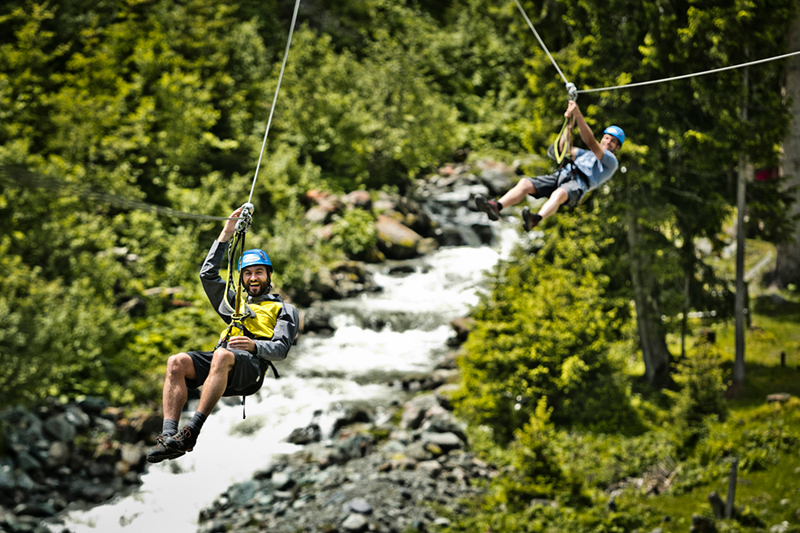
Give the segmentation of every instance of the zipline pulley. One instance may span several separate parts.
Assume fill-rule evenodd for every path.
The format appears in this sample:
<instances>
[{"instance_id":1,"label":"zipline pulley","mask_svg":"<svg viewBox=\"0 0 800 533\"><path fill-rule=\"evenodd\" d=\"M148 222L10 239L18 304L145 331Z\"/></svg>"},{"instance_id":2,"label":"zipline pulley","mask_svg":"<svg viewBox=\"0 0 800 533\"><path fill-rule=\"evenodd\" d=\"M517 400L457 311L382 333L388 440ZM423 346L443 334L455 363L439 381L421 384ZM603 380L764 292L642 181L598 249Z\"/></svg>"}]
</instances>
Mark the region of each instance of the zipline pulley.
<instances>
[{"instance_id":1,"label":"zipline pulley","mask_svg":"<svg viewBox=\"0 0 800 533\"><path fill-rule=\"evenodd\" d=\"M568 97L569 101L573 101L573 102L577 101L578 93L576 86L573 83L570 82L566 83L566 88L568 93Z\"/></svg>"}]
</instances>

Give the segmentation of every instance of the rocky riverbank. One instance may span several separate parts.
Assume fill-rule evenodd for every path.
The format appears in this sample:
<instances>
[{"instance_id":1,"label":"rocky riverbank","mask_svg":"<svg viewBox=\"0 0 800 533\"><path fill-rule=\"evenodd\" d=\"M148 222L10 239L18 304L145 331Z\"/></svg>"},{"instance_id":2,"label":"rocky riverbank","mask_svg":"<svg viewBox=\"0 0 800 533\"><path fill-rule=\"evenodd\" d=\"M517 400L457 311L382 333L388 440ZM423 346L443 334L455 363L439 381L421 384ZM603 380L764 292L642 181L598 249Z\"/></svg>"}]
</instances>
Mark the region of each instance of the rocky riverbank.
<instances>
[{"instance_id":1,"label":"rocky riverbank","mask_svg":"<svg viewBox=\"0 0 800 533\"><path fill-rule=\"evenodd\" d=\"M470 512L470 503L482 494L488 481L498 473L493 468L470 453L464 427L451 413L450 394L453 390L457 371L452 368L452 359L448 359L427 379L421 379L408 387L424 390L402 405L396 405L378 418L365 407L353 408L333 425L333 434L326 438L315 423L294 431L288 440L303 445L303 449L291 455L279 457L250 480L231 486L207 508L199 512L200 533L220 533L225 531L291 533L303 532L356 533L369 531L391 533L434 531L449 524L452 518Z\"/></svg>"},{"instance_id":2,"label":"rocky riverbank","mask_svg":"<svg viewBox=\"0 0 800 533\"><path fill-rule=\"evenodd\" d=\"M372 511L359 504L348 524L356 532L362 515L371 529L385 522L401 523L418 528L443 518L421 503L445 498L447 513L458 513L458 499L473 496L478 487L468 481L490 477L491 471L466 452L466 439L449 413L444 392L424 396L435 399L414 424L404 420L401 414L413 407L396 405L397 419L387 420L366 411L355 425L341 424L334 434L306 444L304 451L275 464L252 481L262 500L273 498L267 505L284 511L244 511L255 506L248 498L238 506L219 503L203 513L203 528L213 528L215 524L233 525L231 517L257 513L256 519L276 524L303 507L323 506L313 515L326 524L339 524L325 495L341 500L350 493L353 482L360 487L343 504L358 498L361 490ZM41 523L43 519L53 523L61 513L100 504L137 487L147 467L143 457L161 428L160 414L150 408L137 413L126 413L94 397L65 403L54 400L33 409L13 408L0 413L0 532L51 531ZM306 197L309 234L329 239L336 220L349 210L362 209L372 214L378 241L376 247L364 257L321 267L309 281L307 294L288 294L302 309L302 332L325 335L334 331L330 313L318 303L382 290L373 280L370 263L393 261L401 272L406 259L423 256L442 246L477 245L492 242L492 230L485 215L476 211L473 199L476 194L498 195L514 183L516 167L492 162L444 166L438 173L419 180L406 197L381 192L374 198L362 190L339 196L312 192ZM403 391L432 391L452 379L453 366L420 376L406 376L396 384ZM370 491L378 492L382 484L397 488L400 499L393 502L366 498ZM290 488L270 490L284 474L291 479ZM157 290L152 295L171 297L170 289ZM173 299L172 306L184 306L192 303ZM136 299L129 307L143 303ZM359 453L351 453L357 443ZM285 491L294 495L284 499ZM309 487L305 493L297 487Z\"/></svg>"},{"instance_id":3,"label":"rocky riverbank","mask_svg":"<svg viewBox=\"0 0 800 533\"><path fill-rule=\"evenodd\" d=\"M160 418L150 412L127 414L98 398L87 398L65 404L53 399L33 410L16 407L0 412L0 433L6 454L0 457L0 531L15 533L51 531L40 522L67 510L84 508L101 503L140 484L139 476L145 471L145 451L153 443L153 435L160 430Z\"/></svg>"}]
</instances>

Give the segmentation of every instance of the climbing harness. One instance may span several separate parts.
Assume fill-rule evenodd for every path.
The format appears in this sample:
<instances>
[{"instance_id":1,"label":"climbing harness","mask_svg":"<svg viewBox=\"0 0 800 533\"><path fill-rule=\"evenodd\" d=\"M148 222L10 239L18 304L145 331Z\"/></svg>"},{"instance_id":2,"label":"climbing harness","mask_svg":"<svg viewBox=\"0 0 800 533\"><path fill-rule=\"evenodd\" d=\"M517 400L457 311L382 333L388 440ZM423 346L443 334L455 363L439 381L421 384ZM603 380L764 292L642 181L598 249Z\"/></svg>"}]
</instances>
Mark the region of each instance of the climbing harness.
<instances>
[{"instance_id":1,"label":"climbing harness","mask_svg":"<svg viewBox=\"0 0 800 533\"><path fill-rule=\"evenodd\" d=\"M562 127L554 143L554 158L559 165L571 156L572 142L572 127L573 117L565 117ZM575 85L569 82L566 84L569 101L577 101L577 91Z\"/></svg>"}]
</instances>

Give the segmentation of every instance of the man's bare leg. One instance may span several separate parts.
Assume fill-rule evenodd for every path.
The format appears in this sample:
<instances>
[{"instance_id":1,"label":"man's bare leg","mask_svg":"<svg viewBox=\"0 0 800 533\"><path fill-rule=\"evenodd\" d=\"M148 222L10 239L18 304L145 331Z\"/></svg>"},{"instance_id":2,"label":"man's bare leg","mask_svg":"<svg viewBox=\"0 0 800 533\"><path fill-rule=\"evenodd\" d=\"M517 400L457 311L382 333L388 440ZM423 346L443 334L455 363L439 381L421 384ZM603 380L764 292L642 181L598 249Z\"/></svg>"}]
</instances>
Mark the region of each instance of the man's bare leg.
<instances>
[{"instance_id":1,"label":"man's bare leg","mask_svg":"<svg viewBox=\"0 0 800 533\"><path fill-rule=\"evenodd\" d=\"M188 397L188 390L185 379L194 379L196 375L193 361L187 353L180 353L172 356L168 359L162 398L164 417L161 434L156 438L156 445L146 453L147 462L156 463L169 459L174 459L184 455L186 451L174 450L167 447L166 441L174 437L178 431L178 423L181 411Z\"/></svg>"},{"instance_id":2,"label":"man's bare leg","mask_svg":"<svg viewBox=\"0 0 800 533\"><path fill-rule=\"evenodd\" d=\"M542 219L546 219L557 211L559 207L567 201L569 197L567 192L562 188L558 187L540 209L538 214L540 215Z\"/></svg>"},{"instance_id":3,"label":"man's bare leg","mask_svg":"<svg viewBox=\"0 0 800 533\"><path fill-rule=\"evenodd\" d=\"M553 192L548 200L542 206L538 214L533 214L527 206L524 207L522 213L524 231L529 231L538 225L540 221L550 216L556 212L560 206L568 200L568 193L562 188L558 188Z\"/></svg>"},{"instance_id":4,"label":"man's bare leg","mask_svg":"<svg viewBox=\"0 0 800 533\"><path fill-rule=\"evenodd\" d=\"M194 366L191 357L185 353L181 353L172 356L168 359L165 380L162 397L162 402L165 419L178 420L183 407L188 397L188 389L186 385L186 379L195 379L196 376Z\"/></svg>"},{"instance_id":5,"label":"man's bare leg","mask_svg":"<svg viewBox=\"0 0 800 533\"><path fill-rule=\"evenodd\" d=\"M235 356L233 352L224 348L218 348L213 355L208 377L203 385L201 396L197 411L207 416L211 413L214 407L222 396L227 386L229 373L233 369L235 361Z\"/></svg>"},{"instance_id":6,"label":"man's bare leg","mask_svg":"<svg viewBox=\"0 0 800 533\"><path fill-rule=\"evenodd\" d=\"M536 189L532 182L527 178L522 178L513 188L506 192L506 193L499 201L503 208L509 207L518 204L529 195L536 194Z\"/></svg>"}]
</instances>

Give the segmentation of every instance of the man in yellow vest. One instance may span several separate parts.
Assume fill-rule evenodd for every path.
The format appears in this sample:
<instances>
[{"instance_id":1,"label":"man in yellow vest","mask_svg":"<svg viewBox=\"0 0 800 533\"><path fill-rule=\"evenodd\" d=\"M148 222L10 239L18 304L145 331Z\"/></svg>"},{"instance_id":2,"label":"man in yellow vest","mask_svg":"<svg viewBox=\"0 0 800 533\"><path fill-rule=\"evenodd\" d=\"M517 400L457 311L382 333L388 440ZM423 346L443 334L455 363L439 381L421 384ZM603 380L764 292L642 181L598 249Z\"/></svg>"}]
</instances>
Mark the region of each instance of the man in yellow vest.
<instances>
[{"instance_id":1,"label":"man in yellow vest","mask_svg":"<svg viewBox=\"0 0 800 533\"><path fill-rule=\"evenodd\" d=\"M156 439L156 446L147 452L147 462L154 463L182 456L193 449L203 424L222 396L245 396L255 393L261 386L266 372L273 362L285 359L295 337L299 322L298 310L292 305L284 303L278 295L269 294L273 269L269 256L262 250L254 249L245 251L239 263L243 287L247 293L246 304L247 318L243 320L244 331L236 328L225 343L227 328L214 352L192 351L173 355L168 359L163 394L164 419L161 433ZM225 300L226 283L218 274L227 250L228 242L235 233L236 220L229 219L209 251L200 271L201 281L210 303L229 325L232 319ZM188 389L203 386L198 407L190 421L178 432L178 425L181 411L188 397ZM227 301L235 301L236 295L230 290ZM232 219L239 216L241 208L230 214Z\"/></svg>"}]
</instances>

